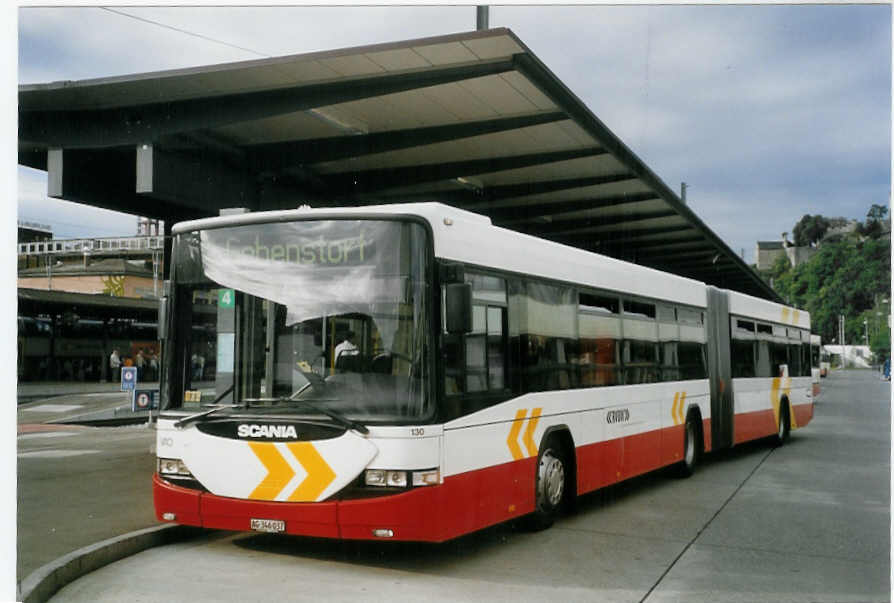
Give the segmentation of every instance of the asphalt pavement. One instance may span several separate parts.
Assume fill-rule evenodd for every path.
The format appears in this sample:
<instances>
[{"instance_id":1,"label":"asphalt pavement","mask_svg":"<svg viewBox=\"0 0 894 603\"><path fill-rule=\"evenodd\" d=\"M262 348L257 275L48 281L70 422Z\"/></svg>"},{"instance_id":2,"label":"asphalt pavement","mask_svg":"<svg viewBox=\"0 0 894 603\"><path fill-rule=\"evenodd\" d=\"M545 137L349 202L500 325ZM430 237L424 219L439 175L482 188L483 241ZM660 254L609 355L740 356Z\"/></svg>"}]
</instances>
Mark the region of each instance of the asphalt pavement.
<instances>
[{"instance_id":1,"label":"asphalt pavement","mask_svg":"<svg viewBox=\"0 0 894 603\"><path fill-rule=\"evenodd\" d=\"M876 372L835 372L824 382L814 421L780 449L758 442L711 456L691 480L672 480L660 471L583 498L576 514L560 520L552 529L530 535L505 524L438 546L386 543L344 543L268 535L209 533L190 542L149 549L93 572L60 589L53 601L245 601L283 597L289 600L466 600L483 597L489 600L728 601L890 601L890 384L878 380ZM149 480L154 469L154 430L144 424L110 428L59 425L47 422L117 407L122 395L100 390L19 405L18 579L45 563L103 539L155 525ZM48 404L75 408L38 408Z\"/></svg>"},{"instance_id":2,"label":"asphalt pavement","mask_svg":"<svg viewBox=\"0 0 894 603\"><path fill-rule=\"evenodd\" d=\"M18 582L40 567L72 551L121 534L156 525L152 500L151 479L155 466L155 429L148 425L146 412L136 419L140 422L128 426L94 427L76 423L98 417L130 416L130 395L120 391L118 384L29 384L24 390L32 401L17 405L17 546L16 573Z\"/></svg>"}]
</instances>

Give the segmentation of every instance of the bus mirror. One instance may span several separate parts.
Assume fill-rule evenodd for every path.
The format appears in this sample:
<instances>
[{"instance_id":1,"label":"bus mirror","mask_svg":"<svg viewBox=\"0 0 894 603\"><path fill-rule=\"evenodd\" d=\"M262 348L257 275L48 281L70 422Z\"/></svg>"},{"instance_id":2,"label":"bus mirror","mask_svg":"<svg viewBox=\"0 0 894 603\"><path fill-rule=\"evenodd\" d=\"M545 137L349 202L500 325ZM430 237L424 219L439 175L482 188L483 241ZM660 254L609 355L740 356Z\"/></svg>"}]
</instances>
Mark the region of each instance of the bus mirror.
<instances>
[{"instance_id":1,"label":"bus mirror","mask_svg":"<svg viewBox=\"0 0 894 603\"><path fill-rule=\"evenodd\" d=\"M472 332L472 292L471 285L466 283L455 283L446 285L446 331L450 334L462 334Z\"/></svg>"},{"instance_id":2,"label":"bus mirror","mask_svg":"<svg viewBox=\"0 0 894 603\"><path fill-rule=\"evenodd\" d=\"M159 341L163 341L168 339L168 323L167 319L168 309L168 297L161 297L159 300L157 326L157 336Z\"/></svg>"}]
</instances>

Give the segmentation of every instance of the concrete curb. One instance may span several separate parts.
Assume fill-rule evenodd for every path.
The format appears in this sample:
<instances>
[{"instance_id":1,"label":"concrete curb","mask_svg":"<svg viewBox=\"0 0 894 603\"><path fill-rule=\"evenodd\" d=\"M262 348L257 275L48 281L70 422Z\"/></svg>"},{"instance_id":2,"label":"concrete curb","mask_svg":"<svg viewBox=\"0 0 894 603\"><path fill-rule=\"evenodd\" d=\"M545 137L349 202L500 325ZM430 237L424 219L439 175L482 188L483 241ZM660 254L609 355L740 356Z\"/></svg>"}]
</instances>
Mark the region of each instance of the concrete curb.
<instances>
[{"instance_id":1,"label":"concrete curb","mask_svg":"<svg viewBox=\"0 0 894 603\"><path fill-rule=\"evenodd\" d=\"M194 537L205 532L200 528L170 524L166 524L136 531L99 542L79 549L48 563L29 574L18 586L17 600L23 603L42 603L48 600L64 586L84 575L116 561L150 548L184 540Z\"/></svg>"}]
</instances>

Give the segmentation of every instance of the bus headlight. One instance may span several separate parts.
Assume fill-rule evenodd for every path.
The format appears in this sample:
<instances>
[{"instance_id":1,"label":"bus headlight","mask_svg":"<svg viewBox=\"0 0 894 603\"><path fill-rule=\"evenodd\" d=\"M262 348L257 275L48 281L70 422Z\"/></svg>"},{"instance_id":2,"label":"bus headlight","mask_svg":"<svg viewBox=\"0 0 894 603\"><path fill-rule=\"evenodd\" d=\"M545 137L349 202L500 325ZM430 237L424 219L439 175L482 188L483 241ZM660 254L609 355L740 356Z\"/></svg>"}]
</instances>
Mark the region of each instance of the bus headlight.
<instances>
[{"instance_id":1,"label":"bus headlight","mask_svg":"<svg viewBox=\"0 0 894 603\"><path fill-rule=\"evenodd\" d=\"M158 458L158 471L159 475L188 477L192 478L193 476L181 459L162 458Z\"/></svg>"},{"instance_id":2,"label":"bus headlight","mask_svg":"<svg viewBox=\"0 0 894 603\"><path fill-rule=\"evenodd\" d=\"M364 476L364 482L366 486L379 487L407 487L409 484L415 487L422 486L436 485L440 483L440 474L439 469L435 469L411 472L400 470L366 469Z\"/></svg>"},{"instance_id":3,"label":"bus headlight","mask_svg":"<svg viewBox=\"0 0 894 603\"><path fill-rule=\"evenodd\" d=\"M391 470L368 469L365 473L365 483L367 486L386 487L407 487L407 471Z\"/></svg>"},{"instance_id":4,"label":"bus headlight","mask_svg":"<svg viewBox=\"0 0 894 603\"><path fill-rule=\"evenodd\" d=\"M412 474L412 484L414 487L419 486L423 486L436 485L440 483L440 473L438 469L431 469L433 470L419 471L414 471Z\"/></svg>"}]
</instances>

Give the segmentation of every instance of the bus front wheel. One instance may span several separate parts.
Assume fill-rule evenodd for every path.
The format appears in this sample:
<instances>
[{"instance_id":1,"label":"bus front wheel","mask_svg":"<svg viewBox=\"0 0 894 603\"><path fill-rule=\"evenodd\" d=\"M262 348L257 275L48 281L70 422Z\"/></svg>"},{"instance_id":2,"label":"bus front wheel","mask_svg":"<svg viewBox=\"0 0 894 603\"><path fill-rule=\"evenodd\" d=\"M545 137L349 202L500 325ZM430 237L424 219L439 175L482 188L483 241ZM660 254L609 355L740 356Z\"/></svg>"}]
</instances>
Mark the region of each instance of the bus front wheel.
<instances>
[{"instance_id":1,"label":"bus front wheel","mask_svg":"<svg viewBox=\"0 0 894 603\"><path fill-rule=\"evenodd\" d=\"M558 515L566 495L567 479L569 472L569 467L565 450L556 437L550 437L544 444L538 456L537 471L535 482L535 510L528 518L527 524L529 528L536 530L548 528L553 524Z\"/></svg>"}]
</instances>

